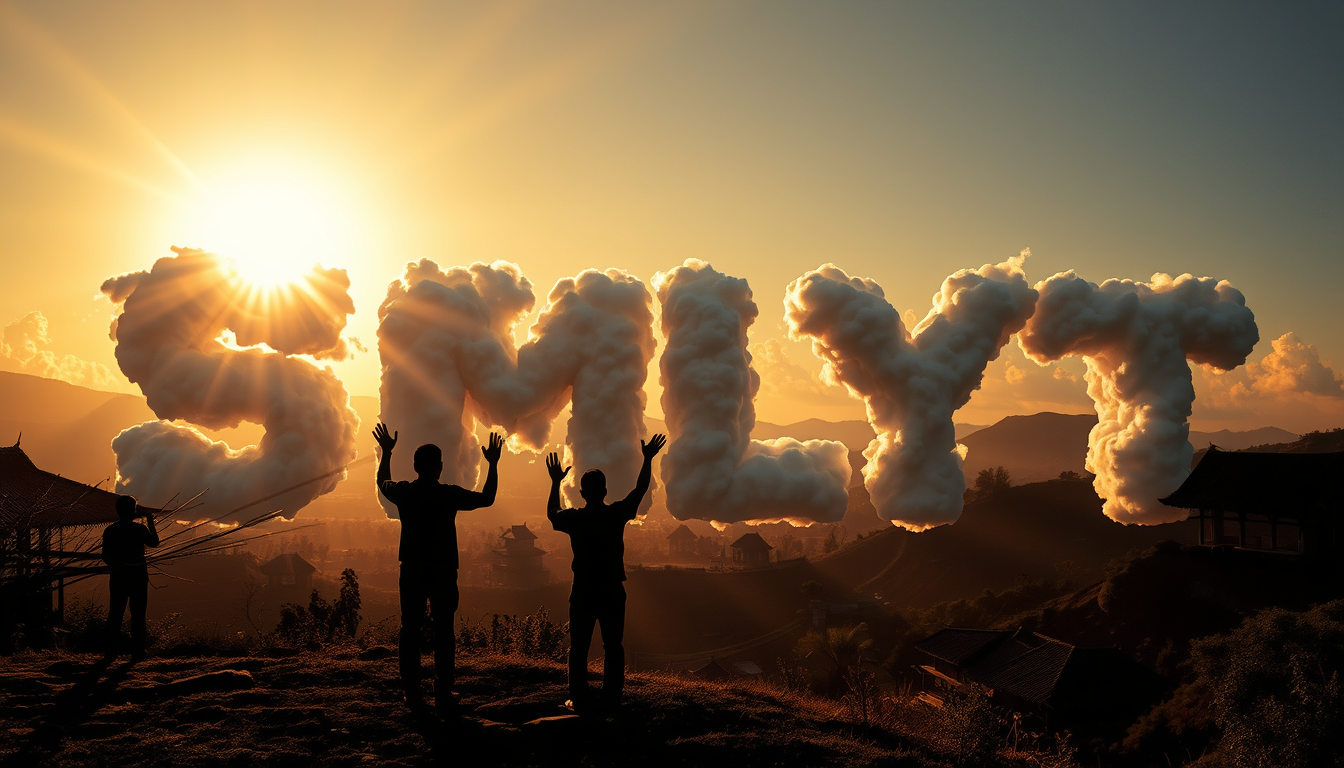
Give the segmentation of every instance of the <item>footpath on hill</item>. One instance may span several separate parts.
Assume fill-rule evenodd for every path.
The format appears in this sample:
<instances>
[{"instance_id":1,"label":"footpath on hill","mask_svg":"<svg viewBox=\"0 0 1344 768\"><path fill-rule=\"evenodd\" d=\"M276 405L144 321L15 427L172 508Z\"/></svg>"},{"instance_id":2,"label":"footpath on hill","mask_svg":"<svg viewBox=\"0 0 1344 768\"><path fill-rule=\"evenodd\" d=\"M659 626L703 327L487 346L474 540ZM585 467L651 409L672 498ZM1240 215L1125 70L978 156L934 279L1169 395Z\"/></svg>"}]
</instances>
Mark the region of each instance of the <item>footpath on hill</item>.
<instances>
[{"instance_id":1,"label":"footpath on hill","mask_svg":"<svg viewBox=\"0 0 1344 768\"><path fill-rule=\"evenodd\" d=\"M463 659L458 672L463 717L445 721L432 712L415 716L400 700L394 652L382 647L284 656L151 658L133 665L123 660L105 666L93 655L25 654L8 658L0 682L0 763L7 765L108 766L426 765L487 765L682 766L717 764L769 765L916 766L940 764L890 732L853 726L833 702L754 685L706 683L659 673L634 673L628 679L626 705L613 719L576 718L563 709L566 673L562 664L510 657L476 656Z\"/></svg>"}]
</instances>

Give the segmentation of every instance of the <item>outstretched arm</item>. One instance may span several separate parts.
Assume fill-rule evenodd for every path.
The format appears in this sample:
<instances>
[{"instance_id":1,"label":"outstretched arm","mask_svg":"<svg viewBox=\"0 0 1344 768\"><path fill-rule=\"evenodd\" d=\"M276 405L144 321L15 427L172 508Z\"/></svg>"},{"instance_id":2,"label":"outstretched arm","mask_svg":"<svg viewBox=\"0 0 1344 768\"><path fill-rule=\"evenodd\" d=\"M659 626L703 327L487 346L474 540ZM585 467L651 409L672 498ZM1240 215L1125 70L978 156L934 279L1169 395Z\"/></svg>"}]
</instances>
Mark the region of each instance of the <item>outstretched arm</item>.
<instances>
[{"instance_id":1,"label":"outstretched arm","mask_svg":"<svg viewBox=\"0 0 1344 768\"><path fill-rule=\"evenodd\" d=\"M469 510L492 506L495 499L498 485L498 473L497 466L501 456L503 443L503 437L496 433L491 433L488 447L482 447L482 452L489 465L485 482L480 492L467 492L460 503L460 510Z\"/></svg>"},{"instance_id":2,"label":"outstretched arm","mask_svg":"<svg viewBox=\"0 0 1344 768\"><path fill-rule=\"evenodd\" d=\"M562 509L560 499L560 483L573 467L562 467L557 453L551 452L546 460L546 466L552 482L547 505L547 516L553 526L558 530L557 524L557 515Z\"/></svg>"},{"instance_id":3,"label":"outstretched arm","mask_svg":"<svg viewBox=\"0 0 1344 768\"><path fill-rule=\"evenodd\" d=\"M384 484L391 481L391 455L397 441L398 432L394 432L390 434L385 424L379 423L373 430L374 437L381 450L381 456L376 478L377 485L381 489Z\"/></svg>"},{"instance_id":4,"label":"outstretched arm","mask_svg":"<svg viewBox=\"0 0 1344 768\"><path fill-rule=\"evenodd\" d=\"M663 449L667 441L666 436L662 434L656 434L647 443L641 440L641 448L643 455L643 463L635 487L625 500L637 507L650 487L652 476L652 460Z\"/></svg>"}]
</instances>

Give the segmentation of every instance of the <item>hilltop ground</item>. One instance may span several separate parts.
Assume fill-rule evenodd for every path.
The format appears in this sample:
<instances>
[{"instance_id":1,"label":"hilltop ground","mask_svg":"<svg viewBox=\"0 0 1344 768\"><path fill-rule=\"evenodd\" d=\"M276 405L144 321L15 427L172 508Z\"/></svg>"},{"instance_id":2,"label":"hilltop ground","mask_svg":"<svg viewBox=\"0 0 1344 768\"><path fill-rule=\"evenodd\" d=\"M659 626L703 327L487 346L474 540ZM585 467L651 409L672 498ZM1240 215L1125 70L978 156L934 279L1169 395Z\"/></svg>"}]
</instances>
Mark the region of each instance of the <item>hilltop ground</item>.
<instances>
[{"instance_id":1,"label":"hilltop ground","mask_svg":"<svg viewBox=\"0 0 1344 768\"><path fill-rule=\"evenodd\" d=\"M123 658L108 667L91 655L24 654L8 658L0 684L0 762L17 765L96 766L432 765L447 762L469 765L779 765L944 765L935 752L889 729L855 726L835 702L755 684L701 682L662 673L634 673L628 681L626 706L614 719L581 720L563 711L565 668L554 662L478 654L460 660L459 681L464 717L448 724L433 714L413 716L399 699L394 651L388 647L349 648L272 657L153 657L133 665Z\"/></svg>"}]
</instances>

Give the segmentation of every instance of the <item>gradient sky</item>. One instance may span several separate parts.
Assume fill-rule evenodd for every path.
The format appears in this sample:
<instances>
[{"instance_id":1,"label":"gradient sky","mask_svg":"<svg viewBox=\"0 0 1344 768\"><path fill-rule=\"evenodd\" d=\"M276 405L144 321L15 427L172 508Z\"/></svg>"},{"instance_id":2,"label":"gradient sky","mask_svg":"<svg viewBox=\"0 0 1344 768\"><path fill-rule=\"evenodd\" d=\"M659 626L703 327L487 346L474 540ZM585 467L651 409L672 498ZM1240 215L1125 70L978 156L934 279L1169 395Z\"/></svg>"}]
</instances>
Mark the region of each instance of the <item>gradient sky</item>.
<instances>
[{"instance_id":1,"label":"gradient sky","mask_svg":"<svg viewBox=\"0 0 1344 768\"><path fill-rule=\"evenodd\" d=\"M1336 385L1344 357L1344 183L1344 5L1204 3L649 3L1 3L0 15L0 326L37 310L49 318L50 353L116 368L106 330L114 308L95 294L105 276L148 267L174 244L222 251L265 238L349 271L356 308L349 330L371 349L333 367L354 394L377 394L376 307L407 260L428 257L447 265L502 258L520 264L542 297L556 279L589 267L622 267L646 279L693 256L750 281L762 310L754 341L783 340L781 296L787 282L826 261L880 282L893 304L922 316L945 274L1032 249L1026 269L1033 282L1070 267L1089 280L1184 272L1226 278L1243 291L1260 324L1259 361L1283 333L1295 332L1303 375L1269 376L1270 367L1220 377L1197 370L1196 428L1276 426L1297 430L1344 426L1344 392ZM1014 412L1089 410L1078 361L1039 370L1013 347L987 373L987 383L957 420L984 424ZM804 345L783 341L760 351L762 419L862 418L861 404L814 380L819 367ZM279 189L309 199L293 227L280 232L219 215L220 196L265 198ZM1331 369L1311 368L1312 347Z\"/></svg>"}]
</instances>

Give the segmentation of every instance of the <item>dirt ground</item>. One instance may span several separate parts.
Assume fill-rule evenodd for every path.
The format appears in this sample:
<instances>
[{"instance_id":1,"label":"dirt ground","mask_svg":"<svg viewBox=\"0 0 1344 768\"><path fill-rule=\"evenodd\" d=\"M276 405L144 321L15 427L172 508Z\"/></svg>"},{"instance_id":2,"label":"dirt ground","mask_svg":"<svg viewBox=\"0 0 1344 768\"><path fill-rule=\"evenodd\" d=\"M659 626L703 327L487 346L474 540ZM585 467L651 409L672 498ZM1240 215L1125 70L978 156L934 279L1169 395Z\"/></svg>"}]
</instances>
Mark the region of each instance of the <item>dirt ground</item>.
<instances>
[{"instance_id":1,"label":"dirt ground","mask_svg":"<svg viewBox=\"0 0 1344 768\"><path fill-rule=\"evenodd\" d=\"M479 656L460 658L457 689L462 695L461 717L444 719L433 713L413 714L401 701L394 650L384 647L295 653L281 656L150 658L133 664L124 657L108 665L93 655L22 654L0 660L0 763L7 765L95 766L454 765L560 766L823 765L852 766L937 764L889 733L856 729L829 702L752 684L706 683L662 673L633 673L627 683L625 706L611 718L576 718L563 709L566 673L562 664L511 657Z\"/></svg>"}]
</instances>

